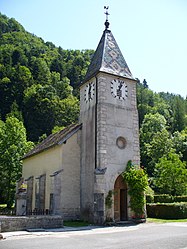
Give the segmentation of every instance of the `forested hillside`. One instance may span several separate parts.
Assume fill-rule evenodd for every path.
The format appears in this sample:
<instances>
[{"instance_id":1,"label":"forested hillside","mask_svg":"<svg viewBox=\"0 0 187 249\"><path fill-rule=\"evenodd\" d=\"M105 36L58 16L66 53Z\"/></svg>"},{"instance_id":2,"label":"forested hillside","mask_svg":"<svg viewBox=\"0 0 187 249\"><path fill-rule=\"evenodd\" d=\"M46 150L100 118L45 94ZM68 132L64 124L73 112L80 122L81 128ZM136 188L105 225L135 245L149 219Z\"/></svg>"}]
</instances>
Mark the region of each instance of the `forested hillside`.
<instances>
[{"instance_id":1,"label":"forested hillside","mask_svg":"<svg viewBox=\"0 0 187 249\"><path fill-rule=\"evenodd\" d=\"M162 177L162 188L160 185L158 190L165 193L170 192L169 187L164 186L164 182L172 183L176 186L177 181L181 186L185 184L186 193L187 195L187 174L186 170L187 162L187 100L178 95L163 92L159 93L155 93L149 89L145 79L141 84L138 80L137 93L137 100L139 116L140 132L141 164L145 167L150 179L155 179L155 177L165 173ZM183 162L183 167L175 167L176 172L171 170L170 163L179 165ZM161 166L165 167L169 166L167 170L158 169L158 165L163 158L165 161ZM180 183L179 176L184 173L185 175L185 179L183 179L183 183ZM151 186L155 187L155 182L150 182ZM176 183L174 180L176 177Z\"/></svg>"},{"instance_id":2,"label":"forested hillside","mask_svg":"<svg viewBox=\"0 0 187 249\"><path fill-rule=\"evenodd\" d=\"M44 134L49 135L55 126L64 127L77 120L79 111L78 92L77 87L84 77L93 51L89 50L80 51L78 50L64 50L60 47L56 47L53 43L44 41L36 36L25 31L23 27L13 18L9 19L5 15L0 15L0 104L0 112L1 118L4 122L7 114L11 113L22 120L27 131L27 136L29 140L37 142L40 136Z\"/></svg>"},{"instance_id":3,"label":"forested hillside","mask_svg":"<svg viewBox=\"0 0 187 249\"><path fill-rule=\"evenodd\" d=\"M65 50L61 47L57 47L51 42L46 42L32 34L28 33L15 19L6 17L5 15L0 14L0 180L0 203L3 197L7 203L11 204L13 198L15 182L20 177L21 169L20 159L33 145L30 141L37 143L47 135L78 120L79 110L79 91L78 86L84 77L94 51L92 50ZM145 79L142 83L138 80L137 89L137 99L139 115L140 130L141 162L150 177L150 185L158 192L181 194L187 194L187 171L186 167L187 157L187 99L175 94L165 93L155 93L149 88ZM172 179L177 179L178 183L181 187L181 192L175 189L176 183ZM172 180L172 187L166 184ZM175 165L172 170L171 165Z\"/></svg>"}]
</instances>

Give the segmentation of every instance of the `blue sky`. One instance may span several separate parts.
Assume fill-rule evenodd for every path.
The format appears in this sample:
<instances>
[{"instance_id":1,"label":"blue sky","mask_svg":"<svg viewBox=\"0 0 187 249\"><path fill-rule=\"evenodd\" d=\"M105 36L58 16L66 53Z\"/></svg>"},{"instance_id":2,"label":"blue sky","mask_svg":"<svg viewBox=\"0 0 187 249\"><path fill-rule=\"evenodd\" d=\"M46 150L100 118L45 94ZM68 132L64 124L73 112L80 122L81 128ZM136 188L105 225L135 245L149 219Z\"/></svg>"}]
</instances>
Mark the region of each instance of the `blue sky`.
<instances>
[{"instance_id":1,"label":"blue sky","mask_svg":"<svg viewBox=\"0 0 187 249\"><path fill-rule=\"evenodd\" d=\"M138 78L142 81L145 77L151 90L158 92L161 91L179 94L186 98L187 92L187 79L186 75L187 71L187 0L87 0L13 0L0 0L0 9L1 13L14 18L23 25L26 30L42 38L46 41L52 41L56 46L60 46L65 49L96 49L104 28L105 15L104 14L104 5L109 6L109 16L110 28L121 50L134 77Z\"/></svg>"}]
</instances>

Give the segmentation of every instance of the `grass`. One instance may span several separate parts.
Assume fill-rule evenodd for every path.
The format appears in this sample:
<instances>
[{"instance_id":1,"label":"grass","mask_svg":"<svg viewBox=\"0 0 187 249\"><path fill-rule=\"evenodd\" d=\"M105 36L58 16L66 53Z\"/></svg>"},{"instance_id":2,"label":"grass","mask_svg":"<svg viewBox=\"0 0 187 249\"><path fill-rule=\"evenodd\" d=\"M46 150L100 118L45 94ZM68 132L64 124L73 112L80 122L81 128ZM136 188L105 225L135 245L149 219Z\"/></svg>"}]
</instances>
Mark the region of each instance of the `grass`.
<instances>
[{"instance_id":1,"label":"grass","mask_svg":"<svg viewBox=\"0 0 187 249\"><path fill-rule=\"evenodd\" d=\"M164 219L148 218L146 219L148 223L162 223L177 222L187 222L187 219L180 219L174 220ZM90 225L90 223L83 221L78 220L76 221L64 221L64 226L73 227L81 227Z\"/></svg>"},{"instance_id":2,"label":"grass","mask_svg":"<svg viewBox=\"0 0 187 249\"><path fill-rule=\"evenodd\" d=\"M174 220L173 218L173 220L167 219L163 219L151 218L147 218L147 222L150 223L152 222L157 223L162 223L177 222L187 222L187 219L178 219Z\"/></svg>"},{"instance_id":3,"label":"grass","mask_svg":"<svg viewBox=\"0 0 187 249\"><path fill-rule=\"evenodd\" d=\"M0 208L6 208L7 204L0 204Z\"/></svg>"},{"instance_id":4,"label":"grass","mask_svg":"<svg viewBox=\"0 0 187 249\"><path fill-rule=\"evenodd\" d=\"M0 204L0 216L4 215L2 216L7 215L5 216L15 215L15 213L14 206L10 207L12 208L7 208L7 204Z\"/></svg>"},{"instance_id":5,"label":"grass","mask_svg":"<svg viewBox=\"0 0 187 249\"><path fill-rule=\"evenodd\" d=\"M75 221L66 221L62 222L64 223L64 226L73 227L81 227L90 225L91 224L85 221L77 220Z\"/></svg>"}]
</instances>

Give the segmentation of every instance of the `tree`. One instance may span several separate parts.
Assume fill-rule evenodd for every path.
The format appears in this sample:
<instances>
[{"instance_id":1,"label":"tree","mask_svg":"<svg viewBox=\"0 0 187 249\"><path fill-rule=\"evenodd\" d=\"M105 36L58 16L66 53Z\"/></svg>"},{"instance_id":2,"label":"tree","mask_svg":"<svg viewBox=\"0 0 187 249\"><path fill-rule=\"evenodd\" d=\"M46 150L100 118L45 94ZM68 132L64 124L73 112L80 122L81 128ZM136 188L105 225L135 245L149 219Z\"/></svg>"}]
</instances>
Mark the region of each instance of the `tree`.
<instances>
[{"instance_id":1,"label":"tree","mask_svg":"<svg viewBox=\"0 0 187 249\"><path fill-rule=\"evenodd\" d=\"M137 104L139 116L139 120L140 128L143 121L145 115L151 112L151 110L154 105L153 91L151 91L148 87L147 83L145 80L142 84L138 79L137 90Z\"/></svg>"},{"instance_id":2,"label":"tree","mask_svg":"<svg viewBox=\"0 0 187 249\"><path fill-rule=\"evenodd\" d=\"M184 99L180 96L177 95L173 100L172 107L173 105L173 114L174 118L173 127L172 126L173 130L174 131L181 131L185 128L186 124L185 115L185 104Z\"/></svg>"},{"instance_id":3,"label":"tree","mask_svg":"<svg viewBox=\"0 0 187 249\"><path fill-rule=\"evenodd\" d=\"M154 106L150 109L150 113L154 114L158 113L162 115L163 116L164 116L168 130L171 130L171 126L173 122L173 117L172 112L173 114L170 104L163 99L160 95L160 94L155 93L154 96Z\"/></svg>"},{"instance_id":4,"label":"tree","mask_svg":"<svg viewBox=\"0 0 187 249\"><path fill-rule=\"evenodd\" d=\"M13 98L11 94L11 90L12 86L11 80L7 77L3 77L5 78L0 79L0 110L1 118L4 120L6 116L6 114L10 112L11 106L13 102Z\"/></svg>"},{"instance_id":5,"label":"tree","mask_svg":"<svg viewBox=\"0 0 187 249\"><path fill-rule=\"evenodd\" d=\"M32 69L32 74L35 81L39 84L44 85L46 84L50 84L51 80L51 74L48 66L45 60L41 58L32 57L31 61Z\"/></svg>"},{"instance_id":6,"label":"tree","mask_svg":"<svg viewBox=\"0 0 187 249\"><path fill-rule=\"evenodd\" d=\"M32 75L30 71L26 66L21 66L19 65L15 67L15 72L13 77L12 78L13 83L12 90L12 95L14 96L14 100L16 100L16 101L21 108L22 106L22 104L24 92L31 84L32 86Z\"/></svg>"},{"instance_id":7,"label":"tree","mask_svg":"<svg viewBox=\"0 0 187 249\"><path fill-rule=\"evenodd\" d=\"M147 153L148 162L147 163L147 171L149 175L152 175L154 171L155 166L159 159L165 155L167 155L171 152L174 151L173 146L173 144L168 132L166 129L162 129L161 131L153 135L152 141L148 144L145 145L145 153Z\"/></svg>"},{"instance_id":8,"label":"tree","mask_svg":"<svg viewBox=\"0 0 187 249\"><path fill-rule=\"evenodd\" d=\"M14 101L11 107L11 112L6 115L6 119L8 117L14 117L18 119L18 120L23 122L23 118L22 113L19 109L18 105L17 105L16 101Z\"/></svg>"},{"instance_id":9,"label":"tree","mask_svg":"<svg viewBox=\"0 0 187 249\"><path fill-rule=\"evenodd\" d=\"M26 137L26 131L23 125L23 123L16 118L12 117L7 117L5 124L2 120L0 123L0 180L1 178L0 186L0 190L1 194L0 195L4 197L5 201L6 201L7 207L11 207L14 199L16 182L21 176L22 168L22 164L21 159L25 153L31 149L33 145L31 142L27 142Z\"/></svg>"},{"instance_id":10,"label":"tree","mask_svg":"<svg viewBox=\"0 0 187 249\"><path fill-rule=\"evenodd\" d=\"M174 132L173 134L172 141L173 139L174 148L176 149L176 153L180 156L182 161L187 161L187 131L184 130L180 132L178 131Z\"/></svg>"},{"instance_id":11,"label":"tree","mask_svg":"<svg viewBox=\"0 0 187 249\"><path fill-rule=\"evenodd\" d=\"M173 153L170 153L166 156L162 157L156 165L155 167L154 176L155 176L154 183L155 188L161 193L165 193L170 194L174 196L177 195L183 195L187 194L187 173L186 164L182 162L177 154Z\"/></svg>"},{"instance_id":12,"label":"tree","mask_svg":"<svg viewBox=\"0 0 187 249\"><path fill-rule=\"evenodd\" d=\"M24 113L25 126L27 130L29 140L36 142L37 142L39 137L45 134L49 135L55 125L55 106L56 106L58 102L56 94L56 90L50 85L40 86L42 85L33 85L25 91L24 102L24 108L23 115Z\"/></svg>"},{"instance_id":13,"label":"tree","mask_svg":"<svg viewBox=\"0 0 187 249\"><path fill-rule=\"evenodd\" d=\"M56 89L56 93L61 100L68 97L68 96L72 94L73 89L70 85L70 80L66 77L62 78L62 80L60 80L60 74L55 72L52 72L51 76L52 82L52 86Z\"/></svg>"},{"instance_id":14,"label":"tree","mask_svg":"<svg viewBox=\"0 0 187 249\"><path fill-rule=\"evenodd\" d=\"M69 125L78 121L79 111L79 102L77 98L73 96L70 95L69 97L58 102L58 105L56 105L55 114L56 118L55 119L55 126L64 127L65 127Z\"/></svg>"},{"instance_id":15,"label":"tree","mask_svg":"<svg viewBox=\"0 0 187 249\"><path fill-rule=\"evenodd\" d=\"M153 176L154 169L155 165L159 160L162 156L166 155L172 150L173 146L172 140L170 138L169 132L167 131L166 126L166 121L164 117L158 113L154 114L146 114L140 130L140 144L141 158L142 164L146 169L149 176Z\"/></svg>"}]
</instances>

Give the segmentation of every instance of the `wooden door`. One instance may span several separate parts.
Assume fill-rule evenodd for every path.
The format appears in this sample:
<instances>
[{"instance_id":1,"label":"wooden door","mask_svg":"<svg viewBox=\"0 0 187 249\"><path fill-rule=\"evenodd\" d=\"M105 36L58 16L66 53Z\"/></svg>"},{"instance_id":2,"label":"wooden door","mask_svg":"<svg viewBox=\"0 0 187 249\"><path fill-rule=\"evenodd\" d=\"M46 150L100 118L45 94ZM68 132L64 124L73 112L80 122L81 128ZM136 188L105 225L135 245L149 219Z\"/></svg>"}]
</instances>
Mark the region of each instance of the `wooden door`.
<instances>
[{"instance_id":1,"label":"wooden door","mask_svg":"<svg viewBox=\"0 0 187 249\"><path fill-rule=\"evenodd\" d=\"M127 186L125 182L124 183L123 179L121 175L116 179L114 187L114 217L115 221L124 221L128 219L127 206Z\"/></svg>"},{"instance_id":2,"label":"wooden door","mask_svg":"<svg viewBox=\"0 0 187 249\"><path fill-rule=\"evenodd\" d=\"M120 189L120 220L123 221L127 220L127 190L125 189Z\"/></svg>"}]
</instances>

